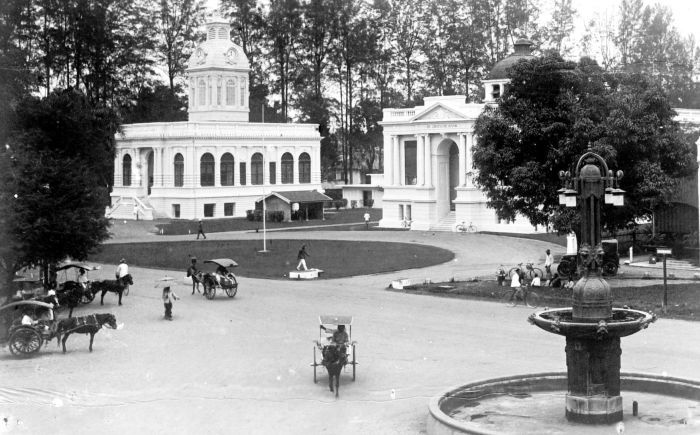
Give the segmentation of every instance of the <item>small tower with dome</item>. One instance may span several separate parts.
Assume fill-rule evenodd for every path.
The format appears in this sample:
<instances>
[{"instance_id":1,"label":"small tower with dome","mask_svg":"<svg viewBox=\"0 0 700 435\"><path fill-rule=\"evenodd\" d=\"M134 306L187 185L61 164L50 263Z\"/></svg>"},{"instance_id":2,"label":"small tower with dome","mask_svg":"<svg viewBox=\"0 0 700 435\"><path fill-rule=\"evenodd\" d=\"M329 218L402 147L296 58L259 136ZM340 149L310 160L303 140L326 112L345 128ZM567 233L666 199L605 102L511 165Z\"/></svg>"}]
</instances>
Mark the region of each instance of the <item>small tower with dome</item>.
<instances>
[{"instance_id":1,"label":"small tower with dome","mask_svg":"<svg viewBox=\"0 0 700 435\"><path fill-rule=\"evenodd\" d=\"M225 19L218 17L211 17L206 24L206 40L200 44L189 58L187 71L189 90L189 105L188 112L190 121L226 121L249 122L249 62L242 48L230 40L230 24Z\"/></svg>"},{"instance_id":2,"label":"small tower with dome","mask_svg":"<svg viewBox=\"0 0 700 435\"><path fill-rule=\"evenodd\" d=\"M514 52L496 63L490 72L487 79L483 81L485 92L484 103L495 103L503 94L505 90L505 86L509 83L508 73L507 69L513 66L522 59L530 60L536 57L532 53L533 42L527 39L518 39L514 45Z\"/></svg>"}]
</instances>

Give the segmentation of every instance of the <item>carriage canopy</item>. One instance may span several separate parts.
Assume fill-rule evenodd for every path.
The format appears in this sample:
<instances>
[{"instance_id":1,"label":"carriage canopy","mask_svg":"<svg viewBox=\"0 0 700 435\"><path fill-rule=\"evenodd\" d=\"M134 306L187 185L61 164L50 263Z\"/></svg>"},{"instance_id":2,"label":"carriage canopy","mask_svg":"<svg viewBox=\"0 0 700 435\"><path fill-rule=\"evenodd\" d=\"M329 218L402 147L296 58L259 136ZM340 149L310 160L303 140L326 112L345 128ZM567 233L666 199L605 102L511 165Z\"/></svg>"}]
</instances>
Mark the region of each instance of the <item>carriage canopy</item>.
<instances>
[{"instance_id":1,"label":"carriage canopy","mask_svg":"<svg viewBox=\"0 0 700 435\"><path fill-rule=\"evenodd\" d=\"M85 263L67 263L63 265L62 265L56 269L58 271L67 270L71 268L81 269L86 271L86 272L99 269L99 266L95 266L89 265Z\"/></svg>"},{"instance_id":2,"label":"carriage canopy","mask_svg":"<svg viewBox=\"0 0 700 435\"><path fill-rule=\"evenodd\" d=\"M43 302L39 301L27 300L25 301L21 301L13 302L0 306L0 312L14 308L19 309L27 307L32 308L40 308L53 309L53 305L48 303Z\"/></svg>"},{"instance_id":3,"label":"carriage canopy","mask_svg":"<svg viewBox=\"0 0 700 435\"><path fill-rule=\"evenodd\" d=\"M229 267L237 267L238 265L234 260L226 258L219 258L221 259L217 259L205 260L204 263L212 263L217 265L220 266L228 268Z\"/></svg>"},{"instance_id":4,"label":"carriage canopy","mask_svg":"<svg viewBox=\"0 0 700 435\"><path fill-rule=\"evenodd\" d=\"M319 323L322 325L351 325L353 321L353 317L346 315L319 315Z\"/></svg>"}]
</instances>

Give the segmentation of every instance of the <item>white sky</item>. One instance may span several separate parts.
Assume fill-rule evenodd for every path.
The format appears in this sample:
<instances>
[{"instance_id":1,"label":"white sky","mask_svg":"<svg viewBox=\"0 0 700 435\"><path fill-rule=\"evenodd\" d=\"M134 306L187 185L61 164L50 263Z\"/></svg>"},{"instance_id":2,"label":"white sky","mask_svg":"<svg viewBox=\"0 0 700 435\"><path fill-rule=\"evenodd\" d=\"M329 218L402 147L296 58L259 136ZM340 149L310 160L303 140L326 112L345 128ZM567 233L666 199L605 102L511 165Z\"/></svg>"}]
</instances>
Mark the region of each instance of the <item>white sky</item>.
<instances>
[{"instance_id":1,"label":"white sky","mask_svg":"<svg viewBox=\"0 0 700 435\"><path fill-rule=\"evenodd\" d=\"M695 36L696 41L700 42L700 0L643 0L644 5L652 5L658 3L670 7L673 13L675 24L682 36L693 33ZM583 23L589 20L597 13L603 16L607 10L609 15L617 15L622 0L573 0L573 6L578 12L576 20L577 28L574 33L583 34ZM219 0L206 0L207 7L210 11L214 11L219 5ZM543 9L551 7L555 0L543 0L541 3Z\"/></svg>"}]
</instances>

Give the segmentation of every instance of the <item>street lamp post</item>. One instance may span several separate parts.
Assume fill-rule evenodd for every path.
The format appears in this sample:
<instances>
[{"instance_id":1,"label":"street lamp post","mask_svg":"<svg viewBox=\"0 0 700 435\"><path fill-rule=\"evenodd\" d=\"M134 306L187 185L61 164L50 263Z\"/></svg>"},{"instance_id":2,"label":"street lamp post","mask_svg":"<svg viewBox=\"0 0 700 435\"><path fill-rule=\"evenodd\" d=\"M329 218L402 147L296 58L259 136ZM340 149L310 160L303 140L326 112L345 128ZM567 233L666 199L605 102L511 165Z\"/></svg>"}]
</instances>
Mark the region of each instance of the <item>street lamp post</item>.
<instances>
[{"instance_id":1,"label":"street lamp post","mask_svg":"<svg viewBox=\"0 0 700 435\"><path fill-rule=\"evenodd\" d=\"M591 151L590 144L588 151L579 158L573 174L568 171L560 171L559 176L563 183L563 187L558 191L560 204L569 207L579 207L581 219L579 258L579 266L586 275L592 270L600 272L602 264L602 258L597 257L602 255L601 234L601 206L603 202L615 206L624 206L624 190L620 189L618 184L623 175L622 171L613 172L602 157Z\"/></svg>"}]
</instances>

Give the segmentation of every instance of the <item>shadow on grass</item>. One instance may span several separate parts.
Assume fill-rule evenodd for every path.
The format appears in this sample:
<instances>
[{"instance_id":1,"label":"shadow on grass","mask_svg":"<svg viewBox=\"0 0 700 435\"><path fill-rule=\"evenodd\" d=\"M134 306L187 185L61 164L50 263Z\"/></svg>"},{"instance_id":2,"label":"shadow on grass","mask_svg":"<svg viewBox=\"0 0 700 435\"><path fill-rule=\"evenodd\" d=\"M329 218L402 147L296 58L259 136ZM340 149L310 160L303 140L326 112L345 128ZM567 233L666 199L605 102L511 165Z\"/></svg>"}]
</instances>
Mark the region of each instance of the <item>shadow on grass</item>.
<instances>
[{"instance_id":1,"label":"shadow on grass","mask_svg":"<svg viewBox=\"0 0 700 435\"><path fill-rule=\"evenodd\" d=\"M322 278L337 278L380 273L431 266L453 260L454 252L430 246L406 243L338 241L332 240L297 240L275 239L267 241L268 254L261 254L262 240L213 240L169 241L138 243L104 244L100 252L90 256L90 261L116 265L121 257L125 257L129 265L168 270L182 270L183 277L192 257L197 257L200 268L206 271L205 259L220 258L233 258L240 266L233 272L244 277L275 279L286 279L288 272L296 269L297 253L302 243L306 244L309 256L307 266L323 270Z\"/></svg>"}]
</instances>

